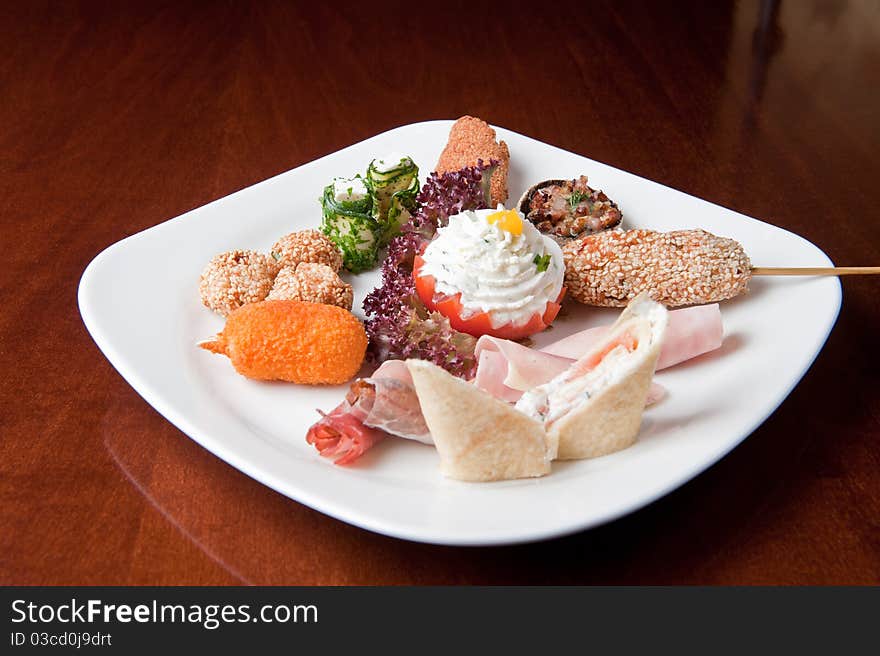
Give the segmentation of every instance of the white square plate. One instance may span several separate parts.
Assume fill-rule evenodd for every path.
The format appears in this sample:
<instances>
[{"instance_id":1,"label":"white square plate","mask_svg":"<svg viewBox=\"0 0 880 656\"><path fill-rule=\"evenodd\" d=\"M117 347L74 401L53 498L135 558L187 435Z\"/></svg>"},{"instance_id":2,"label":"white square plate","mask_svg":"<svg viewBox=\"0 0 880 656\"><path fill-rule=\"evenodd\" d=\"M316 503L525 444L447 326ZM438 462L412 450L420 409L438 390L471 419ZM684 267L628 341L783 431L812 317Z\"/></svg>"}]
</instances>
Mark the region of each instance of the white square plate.
<instances>
[{"instance_id":1,"label":"white square plate","mask_svg":"<svg viewBox=\"0 0 880 656\"><path fill-rule=\"evenodd\" d=\"M100 253L84 272L79 289L79 307L86 326L104 355L143 398L187 435L228 463L283 494L341 520L387 535L425 542L462 545L506 544L559 536L601 524L647 505L700 473L736 446L774 411L803 376L827 338L839 311L841 292L837 278L766 278L753 280L750 294L721 305L726 337L721 350L663 372L656 379L669 391L666 400L647 411L637 444L627 450L593 460L554 463L553 472L544 478L483 484L457 482L440 476L435 449L400 439L387 439L351 467L335 466L304 441L306 430L318 417L316 409L330 410L339 402L348 386L322 388L250 381L236 374L226 359L197 348L195 343L220 331L224 321L200 305L197 286L201 270L214 254L237 247L267 251L282 234L320 224L319 193L332 178L362 172L372 158L396 151L411 155L426 178L447 139L451 121L432 121L396 128L260 183L120 241ZM698 227L741 241L756 266L827 266L832 263L820 249L795 234L589 159L500 128L497 134L510 145L510 205L536 180L588 175L592 186L603 190L622 207L625 225L667 230ZM568 301L568 314L535 340L539 346L586 327L613 321L617 311L590 309ZM356 314L363 298L380 280L377 271L354 277Z\"/></svg>"}]
</instances>

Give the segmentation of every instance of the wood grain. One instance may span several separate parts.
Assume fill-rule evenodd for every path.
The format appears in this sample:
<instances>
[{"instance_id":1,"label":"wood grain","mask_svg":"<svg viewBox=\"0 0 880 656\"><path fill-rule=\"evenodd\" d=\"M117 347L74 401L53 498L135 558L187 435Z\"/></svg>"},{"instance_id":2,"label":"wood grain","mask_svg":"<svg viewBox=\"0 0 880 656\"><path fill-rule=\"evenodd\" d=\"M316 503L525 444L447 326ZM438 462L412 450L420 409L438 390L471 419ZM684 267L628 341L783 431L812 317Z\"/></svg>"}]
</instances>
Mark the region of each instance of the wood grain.
<instances>
[{"instance_id":1,"label":"wood grain","mask_svg":"<svg viewBox=\"0 0 880 656\"><path fill-rule=\"evenodd\" d=\"M368 584L656 584L880 584L880 402L876 330L880 323L877 279L848 277L841 316L824 350L789 399L743 444L705 474L642 511L596 530L544 543L503 548L461 549L407 543L348 526L280 496L229 467L176 430L132 391L92 344L76 309L76 288L84 267L102 249L125 236L386 129L415 121L473 115L785 227L820 245L838 263L880 262L876 153L880 150L880 9L871 0L764 3L754 2L607 2L530 4L509 13L487 3L383 3L343 9L285 2L36 2L0 4L0 195L4 258L0 274L0 409L0 582L23 584Z\"/></svg>"}]
</instances>

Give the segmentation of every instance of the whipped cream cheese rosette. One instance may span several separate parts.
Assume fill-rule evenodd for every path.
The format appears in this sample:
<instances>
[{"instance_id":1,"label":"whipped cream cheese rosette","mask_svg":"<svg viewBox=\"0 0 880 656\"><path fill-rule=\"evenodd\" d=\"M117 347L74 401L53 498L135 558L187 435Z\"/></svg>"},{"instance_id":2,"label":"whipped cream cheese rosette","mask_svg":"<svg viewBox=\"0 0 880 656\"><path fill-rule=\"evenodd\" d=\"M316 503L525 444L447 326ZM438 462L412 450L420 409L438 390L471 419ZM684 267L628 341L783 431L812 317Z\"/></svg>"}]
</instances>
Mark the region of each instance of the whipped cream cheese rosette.
<instances>
[{"instance_id":1,"label":"whipped cream cheese rosette","mask_svg":"<svg viewBox=\"0 0 880 656\"><path fill-rule=\"evenodd\" d=\"M438 229L436 236L416 259L414 273L418 294L427 307L446 316L455 329L477 336L488 335L510 339L520 339L544 330L557 315L563 293L564 263L561 249L554 240L543 235L516 210L506 210L500 205L495 209L465 211L450 217L447 225Z\"/></svg>"}]
</instances>

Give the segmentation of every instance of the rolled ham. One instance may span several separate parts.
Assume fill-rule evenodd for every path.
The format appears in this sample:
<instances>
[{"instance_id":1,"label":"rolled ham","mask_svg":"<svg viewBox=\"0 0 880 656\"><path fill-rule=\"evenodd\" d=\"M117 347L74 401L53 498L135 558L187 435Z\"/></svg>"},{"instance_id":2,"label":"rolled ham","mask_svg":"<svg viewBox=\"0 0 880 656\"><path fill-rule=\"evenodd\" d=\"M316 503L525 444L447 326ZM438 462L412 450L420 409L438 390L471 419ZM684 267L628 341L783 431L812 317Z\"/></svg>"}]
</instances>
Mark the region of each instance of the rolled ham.
<instances>
[{"instance_id":1,"label":"rolled ham","mask_svg":"<svg viewBox=\"0 0 880 656\"><path fill-rule=\"evenodd\" d=\"M389 434L419 441L428 444L433 444L430 433L424 420L408 369L402 361L391 360L384 363L371 377L359 379L352 383L344 401L328 414L322 413L322 418L307 431L307 442L314 445L322 456L334 458L335 464L343 465L351 463Z\"/></svg>"},{"instance_id":2,"label":"rolled ham","mask_svg":"<svg viewBox=\"0 0 880 656\"><path fill-rule=\"evenodd\" d=\"M346 400L329 413L318 412L323 416L307 432L306 439L308 443L314 445L322 456L334 459L334 463L338 465L350 464L388 435L380 430L364 426L361 416L363 412L357 403L357 398L353 404L347 395Z\"/></svg>"}]
</instances>

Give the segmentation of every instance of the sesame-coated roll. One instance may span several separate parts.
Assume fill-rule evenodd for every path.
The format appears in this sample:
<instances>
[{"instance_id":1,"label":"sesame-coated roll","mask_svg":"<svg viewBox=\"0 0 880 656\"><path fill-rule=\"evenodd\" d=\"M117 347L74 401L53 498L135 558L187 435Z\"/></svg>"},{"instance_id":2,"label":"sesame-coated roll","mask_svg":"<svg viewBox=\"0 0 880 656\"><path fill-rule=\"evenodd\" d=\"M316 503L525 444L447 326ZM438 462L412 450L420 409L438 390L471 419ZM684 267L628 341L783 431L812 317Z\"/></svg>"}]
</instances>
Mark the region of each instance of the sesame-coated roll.
<instances>
[{"instance_id":1,"label":"sesame-coated roll","mask_svg":"<svg viewBox=\"0 0 880 656\"><path fill-rule=\"evenodd\" d=\"M608 307L622 307L644 290L656 301L669 307L713 303L734 297L746 291L751 274L750 261L741 244L732 239L716 236L703 230L680 230L665 233L642 229L624 231L608 231L586 236L568 243L562 248L566 266L565 284L570 297L589 305Z\"/></svg>"},{"instance_id":2,"label":"sesame-coated roll","mask_svg":"<svg viewBox=\"0 0 880 656\"><path fill-rule=\"evenodd\" d=\"M353 302L353 286L341 280L334 270L326 265L317 263L303 262L294 267L284 267L277 275L273 286L266 300L295 300L339 306L347 310L351 310Z\"/></svg>"},{"instance_id":3,"label":"sesame-coated roll","mask_svg":"<svg viewBox=\"0 0 880 656\"><path fill-rule=\"evenodd\" d=\"M301 263L314 263L325 264L337 273L341 270L343 262L342 254L334 243L326 236L316 229L307 229L288 234L278 239L271 249L271 253L281 267L290 267L294 268Z\"/></svg>"}]
</instances>

